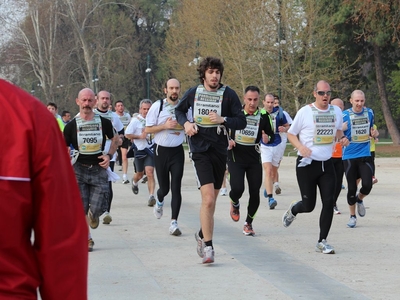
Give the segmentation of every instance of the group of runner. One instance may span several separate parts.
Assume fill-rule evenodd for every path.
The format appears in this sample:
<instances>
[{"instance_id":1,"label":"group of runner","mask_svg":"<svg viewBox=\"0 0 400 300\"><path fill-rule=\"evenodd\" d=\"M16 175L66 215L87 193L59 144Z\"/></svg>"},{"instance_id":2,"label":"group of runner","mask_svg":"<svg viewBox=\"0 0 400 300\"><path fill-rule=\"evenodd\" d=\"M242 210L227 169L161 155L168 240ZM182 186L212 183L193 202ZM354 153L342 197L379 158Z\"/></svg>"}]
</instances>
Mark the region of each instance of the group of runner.
<instances>
[{"instance_id":1,"label":"group of runner","mask_svg":"<svg viewBox=\"0 0 400 300\"><path fill-rule=\"evenodd\" d=\"M165 98L154 102L146 98L140 102L139 113L132 117L124 111L122 100L115 103L115 113L108 109L111 104L109 92L102 91L97 94L97 105L94 92L86 88L79 93L77 101L81 111L64 129L66 144L73 149L79 149L79 155L74 166L91 229L97 228L100 216L104 213L103 224L109 224L112 220L110 213L112 197L111 180L117 148L121 148L123 177L122 183L129 183L127 172L127 153L133 153L135 172L132 179L132 190L135 195L139 193L139 182L146 173L149 196L147 205L153 207L153 213L158 220L163 216L164 199L171 189L171 220L169 233L178 237L182 233L177 223L182 202L181 185L184 169L184 153L182 145L186 136L202 199L200 211L200 230L195 233L198 254L206 264L214 261L213 239L215 202L225 179L225 170L229 171L230 193L230 216L234 222L240 221L240 200L245 190L244 181L246 176L249 188L249 198L243 228L244 235L255 236L253 222L260 203L260 189L264 179L264 195L268 200L269 208L273 209L278 205L273 193L280 194L282 190L279 184L278 168L288 139L298 151L296 170L301 199L292 203L283 217L283 226L288 227L299 213L311 212L315 207L317 187L319 188L323 205L320 218L320 234L315 250L325 253L334 253L333 247L326 242L332 221L340 177L337 173L345 174L347 179L347 199L350 209L349 227L356 227L356 208L360 217L366 215L363 200L370 192L373 184L373 164L370 151L370 138L377 138L378 132L374 127L374 118L372 110L365 108L365 94L359 90L353 91L350 101L352 107L342 113L342 109L330 102L331 92L330 85L325 81L319 81L314 88L315 102L300 109L293 121L279 105L279 97L267 93L262 100L263 107L259 109L260 91L257 86L248 86L245 91L242 104L235 91L221 83L224 67L220 59L208 56L199 64L198 71L201 84L190 89L180 98L180 82L176 79L169 79L164 88ZM332 156L332 150L335 143L343 150L342 170L336 170ZM94 169L103 174L104 179L95 192L90 192L93 184ZM93 249L93 241L89 232L89 252ZM103 119L110 120L113 134L108 131L110 126ZM361 177L361 189L356 190ZM159 187L156 191L155 173ZM107 180L108 190L103 184ZM82 116L91 116L86 120Z\"/></svg>"}]
</instances>

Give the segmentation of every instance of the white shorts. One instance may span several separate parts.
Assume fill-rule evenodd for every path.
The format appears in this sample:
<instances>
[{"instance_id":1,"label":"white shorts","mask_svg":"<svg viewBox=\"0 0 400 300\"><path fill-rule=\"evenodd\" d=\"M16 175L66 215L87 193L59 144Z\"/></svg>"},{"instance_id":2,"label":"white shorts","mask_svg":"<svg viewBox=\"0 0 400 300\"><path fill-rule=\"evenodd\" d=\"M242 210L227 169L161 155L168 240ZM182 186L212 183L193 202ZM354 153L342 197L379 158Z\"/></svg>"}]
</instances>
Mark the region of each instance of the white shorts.
<instances>
[{"instance_id":1,"label":"white shorts","mask_svg":"<svg viewBox=\"0 0 400 300\"><path fill-rule=\"evenodd\" d=\"M278 148L279 148L277 155L281 158L279 159L282 160L286 147L287 143L287 138L282 138L282 137L281 135L282 140L281 143L276 146Z\"/></svg>"},{"instance_id":2,"label":"white shorts","mask_svg":"<svg viewBox=\"0 0 400 300\"><path fill-rule=\"evenodd\" d=\"M278 167L283 154L283 152L281 156L280 154L282 150L278 147L280 144L276 146L266 146L261 144L261 148L260 146L261 152L261 159L262 163L268 163L266 162L272 163L273 166Z\"/></svg>"}]
</instances>

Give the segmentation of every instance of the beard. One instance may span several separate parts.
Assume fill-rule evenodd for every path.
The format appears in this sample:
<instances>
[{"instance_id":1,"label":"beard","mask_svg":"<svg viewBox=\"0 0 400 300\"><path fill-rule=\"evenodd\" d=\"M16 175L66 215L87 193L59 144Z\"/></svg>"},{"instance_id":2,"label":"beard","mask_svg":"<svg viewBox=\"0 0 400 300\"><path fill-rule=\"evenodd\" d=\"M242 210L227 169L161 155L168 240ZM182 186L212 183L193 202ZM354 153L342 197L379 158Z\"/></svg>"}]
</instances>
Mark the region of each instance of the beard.
<instances>
[{"instance_id":1,"label":"beard","mask_svg":"<svg viewBox=\"0 0 400 300\"><path fill-rule=\"evenodd\" d=\"M208 83L207 81L208 86L213 89L217 89L219 86L219 82L213 82L209 81Z\"/></svg>"},{"instance_id":2,"label":"beard","mask_svg":"<svg viewBox=\"0 0 400 300\"><path fill-rule=\"evenodd\" d=\"M178 100L178 94L173 94L169 96L169 99L174 102Z\"/></svg>"}]
</instances>

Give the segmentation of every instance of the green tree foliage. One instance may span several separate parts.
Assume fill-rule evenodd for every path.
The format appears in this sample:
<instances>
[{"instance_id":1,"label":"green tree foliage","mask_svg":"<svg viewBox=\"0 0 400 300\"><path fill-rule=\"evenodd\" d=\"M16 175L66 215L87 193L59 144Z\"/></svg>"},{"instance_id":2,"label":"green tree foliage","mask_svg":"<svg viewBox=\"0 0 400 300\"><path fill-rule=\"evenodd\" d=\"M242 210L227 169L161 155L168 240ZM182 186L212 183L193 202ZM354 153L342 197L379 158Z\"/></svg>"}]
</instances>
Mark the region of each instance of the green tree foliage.
<instances>
[{"instance_id":1,"label":"green tree foliage","mask_svg":"<svg viewBox=\"0 0 400 300\"><path fill-rule=\"evenodd\" d=\"M386 87L387 83L391 81L390 74L400 57L399 46L398 31L400 28L400 3L397 1L366 1L344 0L329 2L336 4L336 11L333 15L332 21L335 35L338 37L338 43L342 45L342 56L345 51L351 55L358 52L361 56L359 63L355 65L355 70L359 70L359 79L357 83L352 82L352 89L361 88L367 91L367 94L372 95L366 99L372 101L372 106L375 106L375 111L378 121L378 126L382 125L386 125L395 145L400 143L400 137L397 125L393 116L396 111L393 106L398 106L391 100ZM374 104L374 99L380 99L380 107ZM367 90L371 88L373 92ZM377 90L373 89L376 85Z\"/></svg>"},{"instance_id":2,"label":"green tree foliage","mask_svg":"<svg viewBox=\"0 0 400 300\"><path fill-rule=\"evenodd\" d=\"M267 1L255 0L224 1L220 0L183 0L172 18L165 45L164 55L166 59L167 69L181 80L183 89L198 83L194 58L212 55L223 58L225 66L223 82L232 86L240 95L247 85L258 85L264 93L276 93L282 89L283 105L294 114L304 104L313 101L312 90L315 83L320 79L339 81L340 76L348 67L341 63L337 63L334 56L337 51L336 44L322 15L324 6L315 1L303 1L271 0Z\"/></svg>"}]
</instances>

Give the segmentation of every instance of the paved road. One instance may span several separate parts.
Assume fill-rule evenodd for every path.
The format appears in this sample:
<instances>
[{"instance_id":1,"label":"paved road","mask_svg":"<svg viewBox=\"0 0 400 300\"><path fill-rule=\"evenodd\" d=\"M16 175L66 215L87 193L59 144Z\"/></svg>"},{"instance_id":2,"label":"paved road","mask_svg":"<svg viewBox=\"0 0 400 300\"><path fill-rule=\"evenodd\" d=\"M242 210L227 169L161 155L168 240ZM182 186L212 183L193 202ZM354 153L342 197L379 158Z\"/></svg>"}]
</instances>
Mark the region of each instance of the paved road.
<instances>
[{"instance_id":1,"label":"paved road","mask_svg":"<svg viewBox=\"0 0 400 300\"><path fill-rule=\"evenodd\" d=\"M139 195L133 195L129 185L115 182L112 212L113 222L109 225L100 225L98 229L92 231L95 247L93 252L89 254L89 299L247 299L397 299L400 292L400 263L398 251L400 244L399 224L400 213L398 196L400 192L400 159L377 158L377 175L379 182L365 201L367 212L365 218L358 218L358 226L354 229L347 228L348 214L344 189L337 204L343 213L335 216L328 242L335 247L336 255L326 255L315 252L314 247L318 237L318 219L321 206L319 200L313 213L299 215L289 228L283 228L281 221L282 215L292 201L300 198L294 172L294 157L285 157L280 168L282 195L277 196L278 205L275 210L269 210L264 197L254 222L255 237L247 237L242 234L243 218L248 197L246 192L242 199L242 218L237 224L229 218L229 197L219 197L215 217L214 243L216 255L214 264L203 265L196 252L196 244L193 234L199 227L199 215L200 194L197 189L192 166L189 159L186 163L182 189L183 203L178 223L183 233L180 237L170 236L168 231L170 215L169 196L165 199L164 216L159 220L155 218L151 208L147 206L147 185L140 184Z\"/></svg>"}]
</instances>

